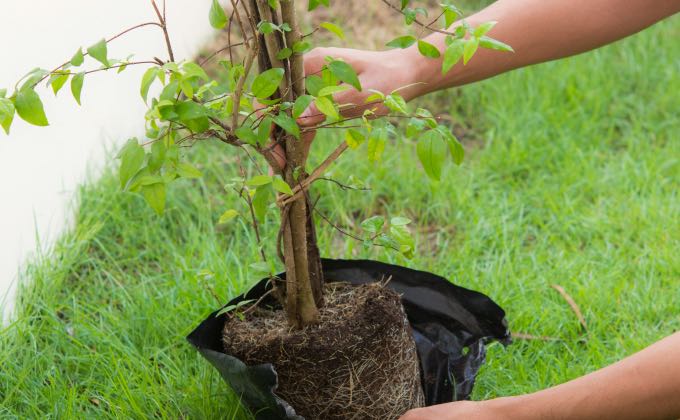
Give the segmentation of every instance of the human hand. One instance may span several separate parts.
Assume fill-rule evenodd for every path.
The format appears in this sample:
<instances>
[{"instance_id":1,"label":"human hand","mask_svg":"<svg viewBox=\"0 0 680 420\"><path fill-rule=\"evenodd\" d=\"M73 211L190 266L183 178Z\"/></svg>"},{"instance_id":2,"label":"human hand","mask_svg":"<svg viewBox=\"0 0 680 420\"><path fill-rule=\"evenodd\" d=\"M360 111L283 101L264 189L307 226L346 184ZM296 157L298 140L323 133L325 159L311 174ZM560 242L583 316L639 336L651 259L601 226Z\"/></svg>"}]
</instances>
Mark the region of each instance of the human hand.
<instances>
[{"instance_id":1,"label":"human hand","mask_svg":"<svg viewBox=\"0 0 680 420\"><path fill-rule=\"evenodd\" d=\"M361 116L366 109L374 110L378 115L386 114L387 110L382 104L374 103L366 104L366 99L374 93L370 90L375 90L388 94L398 89L400 94L408 101L419 95L420 91L417 81L417 57L410 56L410 51L402 50L372 51L342 48L316 48L304 56L304 67L306 76L318 74L326 63L326 57L341 59L353 67L359 79L362 88L361 92L352 88L334 95L334 100L339 104L341 115L346 118ZM310 127L325 121L325 116L312 104L298 119L299 124L304 127Z\"/></svg>"},{"instance_id":2,"label":"human hand","mask_svg":"<svg viewBox=\"0 0 680 420\"><path fill-rule=\"evenodd\" d=\"M334 100L339 104L341 115L345 118L349 118L361 116L365 110L370 109L377 115L384 115L389 111L382 103L366 103L366 99L373 94L372 89L387 94L397 90L407 102L423 93L417 81L417 67L419 55L412 56L408 50L371 51L342 48L317 48L304 55L304 67L306 76L319 73L326 62L326 57L332 57L336 59L342 59L354 68L363 90L359 91L352 87L347 90L334 95ZM307 130L302 132L302 140L306 148L309 148L315 136L315 131L310 129L324 121L326 116L317 110L316 106L312 103L300 116L297 121L302 128ZM285 167L285 154L281 145L276 145L272 150L280 169Z\"/></svg>"},{"instance_id":3,"label":"human hand","mask_svg":"<svg viewBox=\"0 0 680 420\"><path fill-rule=\"evenodd\" d=\"M400 420L455 420L463 419L486 420L499 420L507 417L505 414L494 409L491 401L461 401L410 410L401 417Z\"/></svg>"}]
</instances>

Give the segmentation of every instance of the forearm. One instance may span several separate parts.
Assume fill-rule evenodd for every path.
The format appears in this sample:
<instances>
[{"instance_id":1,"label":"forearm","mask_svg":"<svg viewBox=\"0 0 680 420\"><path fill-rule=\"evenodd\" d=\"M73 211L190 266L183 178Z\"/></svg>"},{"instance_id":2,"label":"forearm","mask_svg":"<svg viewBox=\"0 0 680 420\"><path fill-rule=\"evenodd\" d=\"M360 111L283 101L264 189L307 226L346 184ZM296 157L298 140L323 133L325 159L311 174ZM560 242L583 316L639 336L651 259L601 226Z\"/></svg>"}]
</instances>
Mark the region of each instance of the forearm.
<instances>
[{"instance_id":1,"label":"forearm","mask_svg":"<svg viewBox=\"0 0 680 420\"><path fill-rule=\"evenodd\" d=\"M514 49L514 53L480 49L464 67L462 61L444 76L441 71L441 59L435 60L420 56L415 45L402 51L403 59L413 64L413 81L425 83L412 90L412 96L418 96L437 90L482 80L513 69L585 52L635 33L662 19L680 11L680 0L499 0L490 6L466 19L469 24L474 27L484 22L493 21L499 22L487 35L508 44ZM426 39L441 51L445 50L444 34L434 33Z\"/></svg>"},{"instance_id":2,"label":"forearm","mask_svg":"<svg viewBox=\"0 0 680 420\"><path fill-rule=\"evenodd\" d=\"M491 405L502 416L509 418L538 419L590 419L613 418L621 419L672 418L680 418L680 332L675 334L621 361L600 370L558 386L527 395L497 399L480 403Z\"/></svg>"}]
</instances>

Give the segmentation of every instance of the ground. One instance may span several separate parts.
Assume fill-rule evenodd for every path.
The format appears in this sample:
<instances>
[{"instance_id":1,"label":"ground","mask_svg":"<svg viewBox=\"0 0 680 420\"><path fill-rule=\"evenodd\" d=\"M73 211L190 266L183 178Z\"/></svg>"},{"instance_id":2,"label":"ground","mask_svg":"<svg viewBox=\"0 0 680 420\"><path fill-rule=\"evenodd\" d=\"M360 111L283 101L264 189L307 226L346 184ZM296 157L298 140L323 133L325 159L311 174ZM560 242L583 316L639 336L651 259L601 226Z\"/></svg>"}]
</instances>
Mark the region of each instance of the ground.
<instances>
[{"instance_id":1,"label":"ground","mask_svg":"<svg viewBox=\"0 0 680 420\"><path fill-rule=\"evenodd\" d=\"M677 149L680 130L680 20L677 16L623 42L578 57L525 69L459 90L444 92L426 99L430 107L448 115L464 139L468 154L462 166L447 165L442 183L431 186L416 160L413 142L391 143L380 166L368 163L361 148L332 169L341 180L351 173L373 187L371 192L341 191L333 183L316 183L320 210L336 223L351 230L363 217L375 214L406 215L413 219L420 249L412 261L375 249L366 249L320 222L321 255L339 258L372 258L439 273L457 284L486 293L506 309L511 331L549 339L518 339L507 348L492 344L473 396L474 400L529 392L560 383L606 365L680 329L677 300L680 277L680 156ZM259 258L254 237L242 220L223 227L215 225L220 213L239 204L223 188L235 171L230 151L218 145L203 145L190 152L206 174L203 180L178 183L170 189L167 216L157 218L138 196L119 191L114 169L79 188L74 229L60 239L53 252L36 259L26 269L15 321L0 332L0 418L241 418L245 416L215 370L183 339L201 319L261 277L248 266ZM571 308L552 285L561 285L581 309L588 327L584 332ZM319 158L339 140L330 134L317 140L315 158Z\"/></svg>"}]
</instances>

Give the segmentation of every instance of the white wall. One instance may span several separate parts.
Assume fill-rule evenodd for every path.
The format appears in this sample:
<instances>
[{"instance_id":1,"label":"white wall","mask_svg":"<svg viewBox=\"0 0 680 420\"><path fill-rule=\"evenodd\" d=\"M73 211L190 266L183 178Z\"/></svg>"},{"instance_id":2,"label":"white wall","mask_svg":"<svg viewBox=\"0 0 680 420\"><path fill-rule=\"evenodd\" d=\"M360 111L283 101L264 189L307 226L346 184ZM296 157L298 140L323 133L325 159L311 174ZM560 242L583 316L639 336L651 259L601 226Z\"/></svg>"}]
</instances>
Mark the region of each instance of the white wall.
<instances>
[{"instance_id":1,"label":"white wall","mask_svg":"<svg viewBox=\"0 0 680 420\"><path fill-rule=\"evenodd\" d=\"M50 127L32 127L16 117L9 137L0 130L0 305L6 322L11 311L20 264L39 248L44 250L68 224L75 185L87 177L95 176L105 157L105 150L133 136L142 135L144 105L139 95L139 81L145 68L139 66L129 68L119 75L102 72L87 76L83 88L82 107L78 107L71 96L69 86L64 87L57 98L43 86L43 99ZM79 46L86 47L104 37L109 37L130 26L156 19L149 1L139 0L1 0L0 6L0 88L11 88L18 79L34 67L52 68L69 59ZM213 32L207 19L210 0L167 0L167 19L176 59L190 57ZM147 26L116 40L109 46L109 58L123 58L132 52L138 60L166 56L162 32L156 26ZM85 61L89 68L99 67L95 61Z\"/></svg>"}]
</instances>

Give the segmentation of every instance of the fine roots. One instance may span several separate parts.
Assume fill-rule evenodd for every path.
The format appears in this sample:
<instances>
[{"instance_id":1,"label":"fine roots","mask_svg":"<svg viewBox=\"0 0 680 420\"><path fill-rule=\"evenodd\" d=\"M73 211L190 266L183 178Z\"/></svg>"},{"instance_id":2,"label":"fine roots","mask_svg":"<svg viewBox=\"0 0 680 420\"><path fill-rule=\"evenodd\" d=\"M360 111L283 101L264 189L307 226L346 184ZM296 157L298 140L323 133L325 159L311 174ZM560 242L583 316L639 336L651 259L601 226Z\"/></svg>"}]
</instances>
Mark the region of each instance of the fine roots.
<instances>
[{"instance_id":1,"label":"fine roots","mask_svg":"<svg viewBox=\"0 0 680 420\"><path fill-rule=\"evenodd\" d=\"M297 413L307 419L396 419L409 409L420 407L424 404L416 347L398 294L378 283L354 287L344 283L328 283L325 287L326 304L320 311L320 323L298 330L291 330L286 323L285 311L279 310L257 309L242 319L234 317L226 322L223 337L225 352L239 358L249 365L272 363L278 373L279 383L276 393L293 406Z\"/></svg>"}]
</instances>

